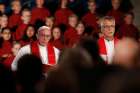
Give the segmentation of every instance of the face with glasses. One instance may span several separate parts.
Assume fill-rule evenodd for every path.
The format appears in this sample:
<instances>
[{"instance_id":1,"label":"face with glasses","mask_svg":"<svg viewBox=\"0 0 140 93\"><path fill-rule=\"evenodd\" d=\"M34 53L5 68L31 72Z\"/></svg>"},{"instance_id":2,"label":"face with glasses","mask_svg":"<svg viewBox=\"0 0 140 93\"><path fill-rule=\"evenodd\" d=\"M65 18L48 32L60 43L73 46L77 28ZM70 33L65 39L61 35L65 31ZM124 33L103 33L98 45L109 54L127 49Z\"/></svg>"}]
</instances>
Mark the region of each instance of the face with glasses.
<instances>
[{"instance_id":1,"label":"face with glasses","mask_svg":"<svg viewBox=\"0 0 140 93\"><path fill-rule=\"evenodd\" d=\"M104 20L103 25L101 27L102 32L104 36L104 37L111 38L109 37L114 37L115 27L115 22L112 20Z\"/></svg>"},{"instance_id":2,"label":"face with glasses","mask_svg":"<svg viewBox=\"0 0 140 93\"><path fill-rule=\"evenodd\" d=\"M38 38L39 44L43 46L47 46L46 45L49 41L51 38L51 30L49 29L44 29L40 31L39 31L37 36Z\"/></svg>"}]
</instances>

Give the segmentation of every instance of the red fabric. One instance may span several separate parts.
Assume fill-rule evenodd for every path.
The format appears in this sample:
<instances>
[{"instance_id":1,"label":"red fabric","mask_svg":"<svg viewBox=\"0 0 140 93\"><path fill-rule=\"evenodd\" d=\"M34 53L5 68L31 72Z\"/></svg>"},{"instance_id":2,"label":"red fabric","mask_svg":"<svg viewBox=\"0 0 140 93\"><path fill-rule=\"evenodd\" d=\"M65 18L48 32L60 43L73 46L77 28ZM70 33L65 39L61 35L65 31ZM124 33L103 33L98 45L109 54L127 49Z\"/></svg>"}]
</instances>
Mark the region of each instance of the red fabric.
<instances>
[{"instance_id":1,"label":"red fabric","mask_svg":"<svg viewBox=\"0 0 140 93\"><path fill-rule=\"evenodd\" d=\"M55 54L53 46L50 44L47 45L48 55L48 60L49 64L54 65L56 64L55 58Z\"/></svg>"},{"instance_id":2,"label":"red fabric","mask_svg":"<svg viewBox=\"0 0 140 93\"><path fill-rule=\"evenodd\" d=\"M13 54L10 58L9 56L8 58L4 60L3 64L6 68L11 69L11 65L15 57Z\"/></svg>"},{"instance_id":3,"label":"red fabric","mask_svg":"<svg viewBox=\"0 0 140 93\"><path fill-rule=\"evenodd\" d=\"M81 36L77 34L75 37L71 38L68 46L72 47L73 46L79 42L82 36Z\"/></svg>"},{"instance_id":4,"label":"red fabric","mask_svg":"<svg viewBox=\"0 0 140 93\"><path fill-rule=\"evenodd\" d=\"M123 18L123 13L118 10L112 10L114 9L110 10L107 14L109 16L113 16L115 19L116 24L120 26L121 25L123 21L122 22Z\"/></svg>"},{"instance_id":5,"label":"red fabric","mask_svg":"<svg viewBox=\"0 0 140 93\"><path fill-rule=\"evenodd\" d=\"M11 54L12 45L13 44L8 41L4 41L2 45L2 48L0 48L0 57L5 54Z\"/></svg>"},{"instance_id":6,"label":"red fabric","mask_svg":"<svg viewBox=\"0 0 140 93\"><path fill-rule=\"evenodd\" d=\"M93 27L96 32L98 32L98 26L97 22L98 20L96 15L90 12L87 13L83 16L82 21L88 26L89 26Z\"/></svg>"},{"instance_id":7,"label":"red fabric","mask_svg":"<svg viewBox=\"0 0 140 93\"><path fill-rule=\"evenodd\" d=\"M35 40L30 39L32 40L27 41L21 40L20 41L21 46L24 46L33 42Z\"/></svg>"},{"instance_id":8,"label":"red fabric","mask_svg":"<svg viewBox=\"0 0 140 93\"><path fill-rule=\"evenodd\" d=\"M8 27L13 28L11 27L18 26L21 22L21 15L19 14L15 14L13 13L9 18L8 26L9 25Z\"/></svg>"},{"instance_id":9,"label":"red fabric","mask_svg":"<svg viewBox=\"0 0 140 93\"><path fill-rule=\"evenodd\" d=\"M48 54L48 64L52 65L56 64L55 58L55 54L53 46L51 44L47 44L47 50L46 50ZM40 57L39 49L37 40L36 42L32 42L31 45L31 50L32 54L33 54L38 57Z\"/></svg>"},{"instance_id":10,"label":"red fabric","mask_svg":"<svg viewBox=\"0 0 140 93\"><path fill-rule=\"evenodd\" d=\"M21 24L20 24L16 30L14 38L16 39L14 40L18 40L22 39L23 35L24 35L24 31L25 31L28 25L29 24L25 24L23 23Z\"/></svg>"},{"instance_id":11,"label":"red fabric","mask_svg":"<svg viewBox=\"0 0 140 93\"><path fill-rule=\"evenodd\" d=\"M62 50L64 47L64 45L60 39L55 40L51 41L52 45L59 49L60 50Z\"/></svg>"},{"instance_id":12,"label":"red fabric","mask_svg":"<svg viewBox=\"0 0 140 93\"><path fill-rule=\"evenodd\" d=\"M77 32L75 28L71 27L69 27L64 34L64 38L66 46L68 46L70 42L71 39L76 37L77 36Z\"/></svg>"},{"instance_id":13,"label":"red fabric","mask_svg":"<svg viewBox=\"0 0 140 93\"><path fill-rule=\"evenodd\" d=\"M107 52L105 42L103 37L99 38L98 42L99 50L99 54L103 55L107 55ZM119 41L118 40L115 36L114 41L114 45L117 45L115 44ZM104 62L107 63L109 62Z\"/></svg>"},{"instance_id":14,"label":"red fabric","mask_svg":"<svg viewBox=\"0 0 140 93\"><path fill-rule=\"evenodd\" d=\"M69 9L67 8L63 9L61 8L55 12L55 24L58 25L63 24L67 25L68 23L68 17L74 13Z\"/></svg>"},{"instance_id":15,"label":"red fabric","mask_svg":"<svg viewBox=\"0 0 140 93\"><path fill-rule=\"evenodd\" d=\"M35 7L34 9L33 7L31 14L32 14L31 23L31 24L35 24L36 20L39 19L43 21L44 22L45 22L45 18L48 16L50 16L50 13L48 9L44 8L39 8Z\"/></svg>"},{"instance_id":16,"label":"red fabric","mask_svg":"<svg viewBox=\"0 0 140 93\"><path fill-rule=\"evenodd\" d=\"M127 37L133 38L137 40L139 39L139 32L137 27L132 24L128 25L129 24L125 24L121 25L120 29L116 35L118 38Z\"/></svg>"}]
</instances>

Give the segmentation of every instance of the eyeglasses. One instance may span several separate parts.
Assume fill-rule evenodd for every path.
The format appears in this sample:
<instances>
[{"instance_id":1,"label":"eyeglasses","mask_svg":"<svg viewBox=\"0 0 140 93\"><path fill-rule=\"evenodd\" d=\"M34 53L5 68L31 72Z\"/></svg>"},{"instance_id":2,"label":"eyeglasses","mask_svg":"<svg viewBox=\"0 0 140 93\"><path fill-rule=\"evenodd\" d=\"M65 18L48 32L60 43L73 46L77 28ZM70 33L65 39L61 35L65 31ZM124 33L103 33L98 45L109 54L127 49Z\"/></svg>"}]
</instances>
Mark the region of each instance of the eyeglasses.
<instances>
[{"instance_id":1,"label":"eyeglasses","mask_svg":"<svg viewBox=\"0 0 140 93\"><path fill-rule=\"evenodd\" d=\"M39 34L40 37L44 37L49 38L52 36L50 35Z\"/></svg>"},{"instance_id":2,"label":"eyeglasses","mask_svg":"<svg viewBox=\"0 0 140 93\"><path fill-rule=\"evenodd\" d=\"M114 28L116 26L114 25L105 25L101 27L105 28Z\"/></svg>"}]
</instances>

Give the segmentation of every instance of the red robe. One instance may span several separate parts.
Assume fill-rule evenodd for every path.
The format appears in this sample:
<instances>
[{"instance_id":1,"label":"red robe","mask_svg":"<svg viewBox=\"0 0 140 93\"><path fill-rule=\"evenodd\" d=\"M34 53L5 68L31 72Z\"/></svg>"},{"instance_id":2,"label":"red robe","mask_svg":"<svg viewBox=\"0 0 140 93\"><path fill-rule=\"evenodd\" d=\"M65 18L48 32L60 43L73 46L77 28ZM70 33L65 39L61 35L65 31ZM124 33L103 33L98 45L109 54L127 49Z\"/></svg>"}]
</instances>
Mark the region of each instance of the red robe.
<instances>
[{"instance_id":1,"label":"red robe","mask_svg":"<svg viewBox=\"0 0 140 93\"><path fill-rule=\"evenodd\" d=\"M107 55L107 52L105 42L103 37L99 38L98 42L99 50L99 54L102 55ZM115 46L118 41L118 39L116 38L114 38L114 44ZM107 61L106 63L108 63Z\"/></svg>"},{"instance_id":2,"label":"red robe","mask_svg":"<svg viewBox=\"0 0 140 93\"><path fill-rule=\"evenodd\" d=\"M11 43L8 41L4 41L2 45L2 48L0 48L0 57L5 54L7 54L11 55L12 43Z\"/></svg>"},{"instance_id":3,"label":"red robe","mask_svg":"<svg viewBox=\"0 0 140 93\"><path fill-rule=\"evenodd\" d=\"M15 14L13 13L9 18L8 27L13 28L14 26L18 26L21 22L21 15L19 14Z\"/></svg>"},{"instance_id":4,"label":"red robe","mask_svg":"<svg viewBox=\"0 0 140 93\"><path fill-rule=\"evenodd\" d=\"M111 16L115 18L115 21L118 26L120 26L121 25L123 21L122 22L123 18L123 13L118 10L112 10L114 9L110 10L107 14L109 16Z\"/></svg>"},{"instance_id":5,"label":"red robe","mask_svg":"<svg viewBox=\"0 0 140 93\"><path fill-rule=\"evenodd\" d=\"M62 50L64 47L64 45L60 39L55 40L51 41L52 45L59 49L60 50Z\"/></svg>"},{"instance_id":6,"label":"red robe","mask_svg":"<svg viewBox=\"0 0 140 93\"><path fill-rule=\"evenodd\" d=\"M127 37L133 38L137 40L139 39L139 32L137 27L132 24L128 25L129 24L125 24L121 25L121 26L117 34L116 35L118 38Z\"/></svg>"},{"instance_id":7,"label":"red robe","mask_svg":"<svg viewBox=\"0 0 140 93\"><path fill-rule=\"evenodd\" d=\"M93 28L97 33L98 31L98 26L97 22L98 20L96 15L90 12L87 13L83 16L82 21L87 25L85 26L89 26L93 27Z\"/></svg>"},{"instance_id":8,"label":"red robe","mask_svg":"<svg viewBox=\"0 0 140 93\"><path fill-rule=\"evenodd\" d=\"M32 14L31 23L31 24L35 24L35 23L38 19L43 21L44 22L45 22L45 18L48 16L50 16L50 13L48 9L44 8L39 8L35 7L34 9L33 7L31 14Z\"/></svg>"},{"instance_id":9,"label":"red robe","mask_svg":"<svg viewBox=\"0 0 140 93\"><path fill-rule=\"evenodd\" d=\"M68 45L71 45L70 42L71 39L76 37L77 36L77 32L75 28L71 27L70 27L65 31L64 36L65 45L70 47L72 47Z\"/></svg>"},{"instance_id":10,"label":"red robe","mask_svg":"<svg viewBox=\"0 0 140 93\"><path fill-rule=\"evenodd\" d=\"M6 68L11 69L11 65L15 57L14 55L13 55L9 57L4 60L3 64Z\"/></svg>"},{"instance_id":11,"label":"red robe","mask_svg":"<svg viewBox=\"0 0 140 93\"><path fill-rule=\"evenodd\" d=\"M74 13L69 9L67 8L62 9L64 8L62 8L58 9L55 13L55 24L58 25L63 24L68 25L68 17Z\"/></svg>"},{"instance_id":12,"label":"red robe","mask_svg":"<svg viewBox=\"0 0 140 93\"><path fill-rule=\"evenodd\" d=\"M16 30L15 35L14 33L14 38L15 40L19 40L22 39L23 35L24 35L24 31L25 31L28 25L29 24L25 24L24 23L20 24Z\"/></svg>"}]
</instances>

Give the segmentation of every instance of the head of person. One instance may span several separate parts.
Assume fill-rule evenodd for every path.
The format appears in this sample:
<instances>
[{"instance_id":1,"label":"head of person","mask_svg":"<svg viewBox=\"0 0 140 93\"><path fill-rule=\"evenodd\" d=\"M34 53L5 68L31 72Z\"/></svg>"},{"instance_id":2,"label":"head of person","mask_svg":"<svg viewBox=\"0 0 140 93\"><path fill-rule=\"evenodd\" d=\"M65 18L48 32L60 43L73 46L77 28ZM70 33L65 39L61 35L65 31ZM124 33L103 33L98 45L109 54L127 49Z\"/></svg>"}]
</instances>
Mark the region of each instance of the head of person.
<instances>
[{"instance_id":1,"label":"head of person","mask_svg":"<svg viewBox=\"0 0 140 93\"><path fill-rule=\"evenodd\" d=\"M45 0L36 0L36 6L39 8L43 7L43 6L45 2Z\"/></svg>"},{"instance_id":2,"label":"head of person","mask_svg":"<svg viewBox=\"0 0 140 93\"><path fill-rule=\"evenodd\" d=\"M71 27L76 27L78 20L78 16L74 14L70 15L68 18L68 22Z\"/></svg>"},{"instance_id":3,"label":"head of person","mask_svg":"<svg viewBox=\"0 0 140 93\"><path fill-rule=\"evenodd\" d=\"M56 40L61 38L61 29L59 27L55 26L54 28L53 26L52 33L53 39Z\"/></svg>"},{"instance_id":4,"label":"head of person","mask_svg":"<svg viewBox=\"0 0 140 93\"><path fill-rule=\"evenodd\" d=\"M4 14L1 16L1 25L0 23L2 29L3 28L4 28L8 26L8 16Z\"/></svg>"},{"instance_id":5,"label":"head of person","mask_svg":"<svg viewBox=\"0 0 140 93\"><path fill-rule=\"evenodd\" d=\"M35 30L34 26L33 25L29 25L26 30L27 31L25 31L28 38L30 38L34 36L36 31Z\"/></svg>"},{"instance_id":6,"label":"head of person","mask_svg":"<svg viewBox=\"0 0 140 93\"><path fill-rule=\"evenodd\" d=\"M113 0L111 2L112 4L112 8L115 10L119 9L121 1L122 0Z\"/></svg>"},{"instance_id":7,"label":"head of person","mask_svg":"<svg viewBox=\"0 0 140 93\"><path fill-rule=\"evenodd\" d=\"M48 18L47 16L45 22L46 26L47 26L52 28L54 24L54 17L53 16L49 16Z\"/></svg>"},{"instance_id":8,"label":"head of person","mask_svg":"<svg viewBox=\"0 0 140 93\"><path fill-rule=\"evenodd\" d=\"M134 19L134 15L131 11L130 13L126 13L124 17L124 22L127 24L132 24Z\"/></svg>"},{"instance_id":9,"label":"head of person","mask_svg":"<svg viewBox=\"0 0 140 93\"><path fill-rule=\"evenodd\" d=\"M38 30L37 34L37 38L39 42L40 45L45 46L47 45L51 38L51 31L50 27L45 26L41 26Z\"/></svg>"},{"instance_id":10,"label":"head of person","mask_svg":"<svg viewBox=\"0 0 140 93\"><path fill-rule=\"evenodd\" d=\"M114 57L113 62L113 63L125 68L131 69L133 68L140 67L140 62L139 64L140 60L140 56L139 58L140 52L140 48L138 43L134 40L130 38L123 38L122 40L118 41L118 43L116 44Z\"/></svg>"},{"instance_id":11,"label":"head of person","mask_svg":"<svg viewBox=\"0 0 140 93\"><path fill-rule=\"evenodd\" d=\"M19 42L15 41L13 43L12 52L14 56L16 56L20 48L21 48L21 44Z\"/></svg>"},{"instance_id":12,"label":"head of person","mask_svg":"<svg viewBox=\"0 0 140 93\"><path fill-rule=\"evenodd\" d=\"M76 27L77 33L78 35L82 35L83 34L85 30L85 26L84 23L80 22L79 21Z\"/></svg>"},{"instance_id":13,"label":"head of person","mask_svg":"<svg viewBox=\"0 0 140 93\"><path fill-rule=\"evenodd\" d=\"M5 4L4 3L0 3L0 11L1 13L5 13Z\"/></svg>"},{"instance_id":14,"label":"head of person","mask_svg":"<svg viewBox=\"0 0 140 93\"><path fill-rule=\"evenodd\" d=\"M61 8L66 8L68 3L68 0L60 0Z\"/></svg>"},{"instance_id":15,"label":"head of person","mask_svg":"<svg viewBox=\"0 0 140 93\"><path fill-rule=\"evenodd\" d=\"M13 0L11 4L11 5L13 12L17 14L20 13L21 9L21 5L20 0Z\"/></svg>"},{"instance_id":16,"label":"head of person","mask_svg":"<svg viewBox=\"0 0 140 93\"><path fill-rule=\"evenodd\" d=\"M21 18L23 22L23 23L28 24L30 22L31 18L31 11L27 8L26 8L22 10Z\"/></svg>"},{"instance_id":17,"label":"head of person","mask_svg":"<svg viewBox=\"0 0 140 93\"><path fill-rule=\"evenodd\" d=\"M3 40L7 41L11 39L11 32L10 28L6 28L8 27L4 28L3 27L1 34L1 35L3 39Z\"/></svg>"},{"instance_id":18,"label":"head of person","mask_svg":"<svg viewBox=\"0 0 140 93\"><path fill-rule=\"evenodd\" d=\"M94 13L96 9L96 4L95 0L88 0L88 8L90 12Z\"/></svg>"},{"instance_id":19,"label":"head of person","mask_svg":"<svg viewBox=\"0 0 140 93\"><path fill-rule=\"evenodd\" d=\"M101 19L100 23L101 29L101 31L105 39L112 40L114 38L115 28L115 19L114 18L109 16L105 16L105 17Z\"/></svg>"}]
</instances>

